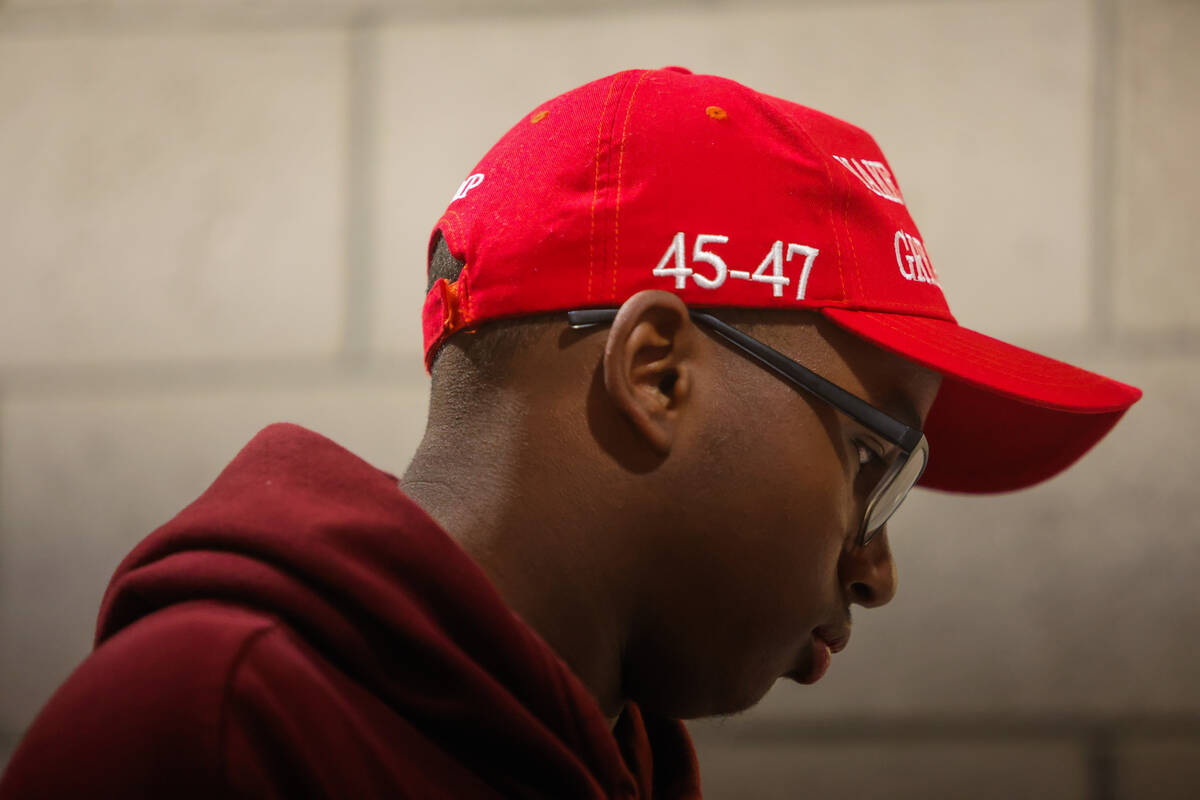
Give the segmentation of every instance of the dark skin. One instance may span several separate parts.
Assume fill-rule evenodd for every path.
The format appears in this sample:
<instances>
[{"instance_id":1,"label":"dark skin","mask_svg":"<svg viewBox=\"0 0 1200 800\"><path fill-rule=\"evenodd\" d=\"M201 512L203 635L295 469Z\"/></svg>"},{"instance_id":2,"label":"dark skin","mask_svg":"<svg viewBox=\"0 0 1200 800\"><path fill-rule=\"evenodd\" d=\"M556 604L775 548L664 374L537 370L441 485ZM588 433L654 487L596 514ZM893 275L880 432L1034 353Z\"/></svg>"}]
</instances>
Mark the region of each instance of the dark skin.
<instances>
[{"instance_id":1,"label":"dark skin","mask_svg":"<svg viewBox=\"0 0 1200 800\"><path fill-rule=\"evenodd\" d=\"M798 391L693 323L683 303L672 293L647 290L627 299L612 326L583 332L554 326L515 359L504 382L480 393L481 412L449 416L432 407L427 433L401 484L404 491L431 514L481 567L512 609L543 637L590 690L612 725L630 698L650 713L686 719L750 709L787 672L812 666L815 631L848 633L851 603L871 608L891 601L897 577L884 528L865 548L854 545L873 469L868 449L886 454L890 445L823 402ZM922 425L939 387L941 376L860 340L809 312L776 312L758 338L910 425Z\"/></svg>"}]
</instances>

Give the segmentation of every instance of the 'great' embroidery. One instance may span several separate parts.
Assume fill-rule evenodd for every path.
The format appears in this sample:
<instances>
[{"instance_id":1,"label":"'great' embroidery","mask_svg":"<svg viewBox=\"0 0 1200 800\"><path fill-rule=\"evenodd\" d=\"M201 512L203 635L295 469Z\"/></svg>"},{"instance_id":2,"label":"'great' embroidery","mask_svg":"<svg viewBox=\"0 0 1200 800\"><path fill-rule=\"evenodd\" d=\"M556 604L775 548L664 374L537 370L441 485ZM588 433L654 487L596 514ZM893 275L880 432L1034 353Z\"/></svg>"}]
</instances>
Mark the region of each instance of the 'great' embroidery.
<instances>
[{"instance_id":1,"label":"'great' embroidery","mask_svg":"<svg viewBox=\"0 0 1200 800\"><path fill-rule=\"evenodd\" d=\"M899 229L894 236L894 245L899 271L906 280L930 284L941 287L923 244L920 239Z\"/></svg>"}]
</instances>

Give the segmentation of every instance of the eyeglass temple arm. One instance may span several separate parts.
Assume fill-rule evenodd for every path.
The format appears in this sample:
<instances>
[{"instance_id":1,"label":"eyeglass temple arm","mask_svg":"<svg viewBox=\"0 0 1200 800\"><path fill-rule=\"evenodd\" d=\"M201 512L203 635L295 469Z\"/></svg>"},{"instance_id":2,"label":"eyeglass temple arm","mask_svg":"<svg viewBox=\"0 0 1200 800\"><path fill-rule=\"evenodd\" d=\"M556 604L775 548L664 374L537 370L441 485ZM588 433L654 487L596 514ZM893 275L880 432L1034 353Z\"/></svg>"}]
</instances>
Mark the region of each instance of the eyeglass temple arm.
<instances>
[{"instance_id":1,"label":"eyeglass temple arm","mask_svg":"<svg viewBox=\"0 0 1200 800\"><path fill-rule=\"evenodd\" d=\"M860 423L908 451L912 451L920 441L923 433L899 421L763 343L734 328L711 314L689 309L690 316L706 325L728 342L773 371L840 409ZM571 327L577 329L610 322L616 317L617 309L584 309L568 312L568 321Z\"/></svg>"}]
</instances>

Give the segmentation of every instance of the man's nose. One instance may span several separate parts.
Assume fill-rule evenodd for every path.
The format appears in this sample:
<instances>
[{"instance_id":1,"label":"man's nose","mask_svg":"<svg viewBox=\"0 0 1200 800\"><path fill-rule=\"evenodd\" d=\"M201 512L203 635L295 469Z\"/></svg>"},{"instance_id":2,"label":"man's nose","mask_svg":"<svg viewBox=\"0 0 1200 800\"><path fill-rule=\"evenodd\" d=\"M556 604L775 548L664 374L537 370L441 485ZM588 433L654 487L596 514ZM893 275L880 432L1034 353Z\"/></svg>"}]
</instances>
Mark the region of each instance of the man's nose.
<instances>
[{"instance_id":1,"label":"man's nose","mask_svg":"<svg viewBox=\"0 0 1200 800\"><path fill-rule=\"evenodd\" d=\"M886 525L880 529L866 546L860 547L852 540L843 552L839 568L839 575L847 601L869 608L881 606L891 601L895 595L897 587L897 575L887 536Z\"/></svg>"}]
</instances>

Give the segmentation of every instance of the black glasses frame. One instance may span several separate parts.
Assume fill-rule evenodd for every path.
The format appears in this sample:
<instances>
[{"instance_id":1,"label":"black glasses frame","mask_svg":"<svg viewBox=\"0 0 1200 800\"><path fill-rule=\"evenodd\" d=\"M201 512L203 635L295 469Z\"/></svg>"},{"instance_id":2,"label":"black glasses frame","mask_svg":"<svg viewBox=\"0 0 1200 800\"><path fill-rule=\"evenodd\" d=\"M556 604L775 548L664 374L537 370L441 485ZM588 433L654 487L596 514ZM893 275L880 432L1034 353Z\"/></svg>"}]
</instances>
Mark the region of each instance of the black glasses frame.
<instances>
[{"instance_id":1,"label":"black glasses frame","mask_svg":"<svg viewBox=\"0 0 1200 800\"><path fill-rule=\"evenodd\" d=\"M695 321L703 324L723 339L782 378L833 406L898 448L885 473L869 497L857 538L858 546L865 546L882 527L923 473L928 460L928 444L922 431L905 424L776 350L712 315L695 309L689 309L689 315ZM921 466L897 502L879 519L872 518L879 501L885 496L914 453L918 453L922 460ZM612 322L616 317L618 308L599 308L567 311L568 323L574 330Z\"/></svg>"}]
</instances>

